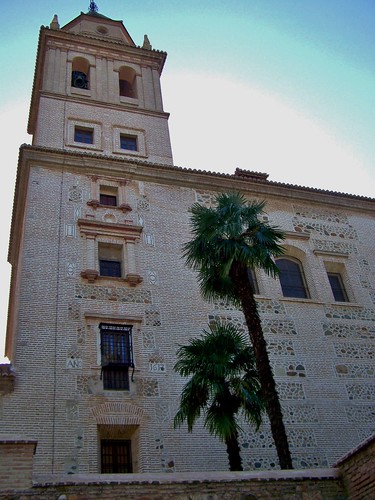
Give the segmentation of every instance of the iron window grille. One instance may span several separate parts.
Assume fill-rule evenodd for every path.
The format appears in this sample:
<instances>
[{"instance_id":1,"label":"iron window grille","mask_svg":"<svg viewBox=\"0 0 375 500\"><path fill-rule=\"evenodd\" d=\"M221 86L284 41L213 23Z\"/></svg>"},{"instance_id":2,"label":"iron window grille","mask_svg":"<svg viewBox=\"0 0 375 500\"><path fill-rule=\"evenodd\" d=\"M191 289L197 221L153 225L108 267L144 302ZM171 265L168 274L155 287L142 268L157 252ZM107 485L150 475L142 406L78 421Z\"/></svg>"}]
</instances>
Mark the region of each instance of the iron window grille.
<instances>
[{"instance_id":1,"label":"iron window grille","mask_svg":"<svg viewBox=\"0 0 375 500\"><path fill-rule=\"evenodd\" d=\"M134 364L132 342L132 325L127 325L109 324L101 323L99 326L101 334L101 360L102 370L101 377L103 381L103 388L109 390L129 390L129 368L132 368L132 380L133 382Z\"/></svg>"},{"instance_id":2,"label":"iron window grille","mask_svg":"<svg viewBox=\"0 0 375 500\"><path fill-rule=\"evenodd\" d=\"M132 473L131 442L130 440L117 440L103 439L101 442L101 473Z\"/></svg>"}]
</instances>

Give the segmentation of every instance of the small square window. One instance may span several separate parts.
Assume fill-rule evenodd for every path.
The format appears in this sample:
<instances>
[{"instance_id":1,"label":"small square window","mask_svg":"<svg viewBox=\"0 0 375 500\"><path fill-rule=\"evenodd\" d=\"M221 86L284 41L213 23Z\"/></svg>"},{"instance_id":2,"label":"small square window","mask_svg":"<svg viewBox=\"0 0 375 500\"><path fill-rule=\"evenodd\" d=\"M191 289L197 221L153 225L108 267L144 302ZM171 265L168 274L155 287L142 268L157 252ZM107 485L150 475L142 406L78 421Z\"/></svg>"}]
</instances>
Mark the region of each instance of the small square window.
<instances>
[{"instance_id":1,"label":"small square window","mask_svg":"<svg viewBox=\"0 0 375 500\"><path fill-rule=\"evenodd\" d=\"M330 284L335 301L344 302L348 302L348 297L345 290L342 279L341 275L338 273L333 273L329 272L327 274Z\"/></svg>"},{"instance_id":2,"label":"small square window","mask_svg":"<svg viewBox=\"0 0 375 500\"><path fill-rule=\"evenodd\" d=\"M94 142L94 133L93 129L75 127L74 132L74 141L77 142L87 144L93 144Z\"/></svg>"},{"instance_id":3,"label":"small square window","mask_svg":"<svg viewBox=\"0 0 375 500\"><path fill-rule=\"evenodd\" d=\"M130 136L121 134L120 137L120 148L123 149L133 151L138 151L137 142L137 137L135 136Z\"/></svg>"}]
</instances>

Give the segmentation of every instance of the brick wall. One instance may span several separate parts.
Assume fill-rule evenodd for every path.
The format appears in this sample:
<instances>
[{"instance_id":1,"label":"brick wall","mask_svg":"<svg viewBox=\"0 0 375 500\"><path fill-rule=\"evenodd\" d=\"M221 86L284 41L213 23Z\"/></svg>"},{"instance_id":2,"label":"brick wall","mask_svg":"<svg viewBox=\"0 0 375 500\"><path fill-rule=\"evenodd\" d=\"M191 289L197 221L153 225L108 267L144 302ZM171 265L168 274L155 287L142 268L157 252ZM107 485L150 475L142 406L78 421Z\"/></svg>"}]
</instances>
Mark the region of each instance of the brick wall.
<instances>
[{"instance_id":1,"label":"brick wall","mask_svg":"<svg viewBox=\"0 0 375 500\"><path fill-rule=\"evenodd\" d=\"M337 464L341 471L346 488L350 499L355 500L370 499L375 498L375 434L358 447L342 458Z\"/></svg>"},{"instance_id":2,"label":"brick wall","mask_svg":"<svg viewBox=\"0 0 375 500\"><path fill-rule=\"evenodd\" d=\"M218 472L214 473L173 473L120 475L104 475L48 476L40 477L39 482L31 489L16 493L9 491L0 492L0 498L9 500L16 499L57 499L62 500L105 499L164 500L261 500L281 498L292 498L296 500L318 499L323 500L348 500L337 472L333 469L321 469L321 470L245 473Z\"/></svg>"},{"instance_id":3,"label":"brick wall","mask_svg":"<svg viewBox=\"0 0 375 500\"><path fill-rule=\"evenodd\" d=\"M31 487L32 481L33 457L36 447L36 441L11 439L0 439L0 490L20 490Z\"/></svg>"}]
</instances>

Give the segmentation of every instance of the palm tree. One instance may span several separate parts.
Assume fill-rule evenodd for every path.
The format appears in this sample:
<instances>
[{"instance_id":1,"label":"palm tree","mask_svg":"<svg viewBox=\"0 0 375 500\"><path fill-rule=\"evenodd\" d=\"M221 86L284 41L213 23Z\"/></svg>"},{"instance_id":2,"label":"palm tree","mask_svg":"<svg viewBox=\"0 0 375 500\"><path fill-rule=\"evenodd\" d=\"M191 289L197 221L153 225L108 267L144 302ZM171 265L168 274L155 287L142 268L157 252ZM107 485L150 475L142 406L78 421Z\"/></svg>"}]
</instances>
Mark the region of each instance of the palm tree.
<instances>
[{"instance_id":1,"label":"palm tree","mask_svg":"<svg viewBox=\"0 0 375 500\"><path fill-rule=\"evenodd\" d=\"M238 433L240 429L236 416L240 409L246 421L253 423L258 428L261 422L261 417L264 407L260 392L260 382L256 371L254 354L249 343L243 335L234 325L227 323L213 322L200 338L191 338L188 345L181 346L177 352L177 361L173 369L183 376L192 376L183 389L180 400L180 406L174 420L175 428L180 426L186 419L190 433L202 410L204 414L204 424L210 433L216 436L226 444L230 468L233 471L243 471L238 440Z\"/></svg>"},{"instance_id":2,"label":"palm tree","mask_svg":"<svg viewBox=\"0 0 375 500\"><path fill-rule=\"evenodd\" d=\"M242 307L254 352L263 395L280 464L281 469L292 469L292 462L278 395L270 363L252 286L248 276L248 269L259 267L274 278L278 273L278 269L273 259L283 254L283 249L280 243L285 237L282 232L261 219L264 210L265 202L247 202L243 195L237 193L217 194L215 200L217 207L209 208L196 203L191 207L193 239L184 246L184 256L189 267L198 271L198 276L202 297L208 300L223 298Z\"/></svg>"}]
</instances>

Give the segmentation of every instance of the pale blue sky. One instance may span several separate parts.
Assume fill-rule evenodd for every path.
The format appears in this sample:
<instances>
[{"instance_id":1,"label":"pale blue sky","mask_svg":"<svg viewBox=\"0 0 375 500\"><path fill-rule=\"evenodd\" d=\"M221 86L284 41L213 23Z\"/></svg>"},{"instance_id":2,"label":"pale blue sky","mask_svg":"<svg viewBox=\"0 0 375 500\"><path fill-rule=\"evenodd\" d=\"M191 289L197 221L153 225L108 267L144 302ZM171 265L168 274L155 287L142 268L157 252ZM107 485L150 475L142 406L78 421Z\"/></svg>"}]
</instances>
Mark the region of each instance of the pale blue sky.
<instances>
[{"instance_id":1,"label":"pale blue sky","mask_svg":"<svg viewBox=\"0 0 375 500\"><path fill-rule=\"evenodd\" d=\"M375 127L375 0L190 0L140 0L136 2L113 0L97 0L99 12L114 19L122 20L136 43L141 45L146 32L154 48L166 51L168 56L162 79L165 110L171 113L170 128L175 165L231 173L237 167L269 173L272 180L375 197L375 144L373 138ZM1 209L7 232L9 226L19 143L31 142L26 133L27 115L34 68L39 27L50 23L54 14L58 14L61 26L88 9L89 1L4 0L1 7L0 56L1 71L0 134L2 157ZM7 284L9 279L9 266L6 262L7 236L0 246L0 270ZM0 299L0 341L5 329L7 292Z\"/></svg>"}]
</instances>

